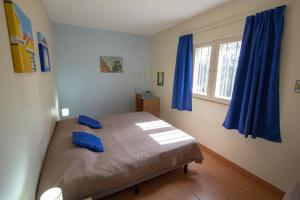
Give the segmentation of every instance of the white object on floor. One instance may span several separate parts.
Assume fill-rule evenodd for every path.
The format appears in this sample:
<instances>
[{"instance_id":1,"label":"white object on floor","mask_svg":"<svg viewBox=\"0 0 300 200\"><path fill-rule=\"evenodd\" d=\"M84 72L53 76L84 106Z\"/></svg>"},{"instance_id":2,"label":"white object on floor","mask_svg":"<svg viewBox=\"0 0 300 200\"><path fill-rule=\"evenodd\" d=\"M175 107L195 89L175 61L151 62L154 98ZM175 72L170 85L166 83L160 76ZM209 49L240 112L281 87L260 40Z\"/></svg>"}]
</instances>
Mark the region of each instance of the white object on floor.
<instances>
[{"instance_id":1,"label":"white object on floor","mask_svg":"<svg viewBox=\"0 0 300 200\"><path fill-rule=\"evenodd\" d=\"M52 188L51 188L46 191L41 195L40 200L63 200L62 191L60 188L56 187Z\"/></svg>"}]
</instances>

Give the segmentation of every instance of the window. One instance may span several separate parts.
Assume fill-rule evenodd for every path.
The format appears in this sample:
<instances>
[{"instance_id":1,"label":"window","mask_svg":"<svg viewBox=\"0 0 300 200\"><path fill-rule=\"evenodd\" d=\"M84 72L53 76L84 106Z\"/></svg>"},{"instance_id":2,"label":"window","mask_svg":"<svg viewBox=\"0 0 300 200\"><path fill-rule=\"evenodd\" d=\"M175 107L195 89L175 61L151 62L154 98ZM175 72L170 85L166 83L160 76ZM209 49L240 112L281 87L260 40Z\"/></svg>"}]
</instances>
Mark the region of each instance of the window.
<instances>
[{"instance_id":1,"label":"window","mask_svg":"<svg viewBox=\"0 0 300 200\"><path fill-rule=\"evenodd\" d=\"M231 98L234 84L234 81L238 63L241 46L240 38L230 38L225 40L217 40L210 43L195 46L194 65L194 70L193 93L194 97L196 97L222 103L228 104Z\"/></svg>"}]
</instances>

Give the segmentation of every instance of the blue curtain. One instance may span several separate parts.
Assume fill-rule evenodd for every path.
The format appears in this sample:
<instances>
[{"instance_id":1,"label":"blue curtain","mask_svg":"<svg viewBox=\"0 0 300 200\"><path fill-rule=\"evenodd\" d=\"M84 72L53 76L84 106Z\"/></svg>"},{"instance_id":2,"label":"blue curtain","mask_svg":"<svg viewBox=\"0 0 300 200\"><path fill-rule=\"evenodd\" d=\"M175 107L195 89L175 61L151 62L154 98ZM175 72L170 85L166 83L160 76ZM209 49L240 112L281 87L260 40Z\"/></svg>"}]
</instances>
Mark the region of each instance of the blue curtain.
<instances>
[{"instance_id":1,"label":"blue curtain","mask_svg":"<svg viewBox=\"0 0 300 200\"><path fill-rule=\"evenodd\" d=\"M284 22L284 11L286 6L280 6L280 7L259 13L254 16L247 17L244 32L240 56L235 80L232 98L226 118L223 124L224 127L230 129L236 129L247 137L251 135L252 138L260 137L275 142L281 142L280 129L279 106L279 66L281 42Z\"/></svg>"},{"instance_id":2,"label":"blue curtain","mask_svg":"<svg viewBox=\"0 0 300 200\"><path fill-rule=\"evenodd\" d=\"M190 35L185 35L180 37L177 52L176 65L175 70L173 90L172 104L172 108L174 109L192 111L192 99L193 65L193 41L192 43L193 38L192 34L188 34Z\"/></svg>"}]
</instances>

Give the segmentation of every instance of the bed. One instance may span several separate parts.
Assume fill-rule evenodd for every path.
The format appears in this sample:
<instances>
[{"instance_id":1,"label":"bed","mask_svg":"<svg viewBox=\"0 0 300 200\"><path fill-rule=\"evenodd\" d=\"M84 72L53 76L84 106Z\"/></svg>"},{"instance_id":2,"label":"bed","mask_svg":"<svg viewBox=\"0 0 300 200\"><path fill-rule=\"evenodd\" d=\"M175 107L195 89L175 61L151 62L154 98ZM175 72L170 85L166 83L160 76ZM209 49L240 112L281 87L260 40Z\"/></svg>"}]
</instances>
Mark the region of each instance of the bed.
<instances>
[{"instance_id":1,"label":"bed","mask_svg":"<svg viewBox=\"0 0 300 200\"><path fill-rule=\"evenodd\" d=\"M78 124L75 118L59 121L57 124L48 148L41 173L37 195L38 199L45 190L54 187L61 187L64 200L73 199L80 199L91 197L98 199L118 191L137 184L154 177L162 174L191 162L201 163L203 157L198 144L194 138L156 117L146 112L136 112L104 117L99 119L104 128L100 129L94 129ZM100 137L106 152L96 153L83 148L79 148L74 146L71 139L73 131L84 131L92 133Z\"/></svg>"}]
</instances>

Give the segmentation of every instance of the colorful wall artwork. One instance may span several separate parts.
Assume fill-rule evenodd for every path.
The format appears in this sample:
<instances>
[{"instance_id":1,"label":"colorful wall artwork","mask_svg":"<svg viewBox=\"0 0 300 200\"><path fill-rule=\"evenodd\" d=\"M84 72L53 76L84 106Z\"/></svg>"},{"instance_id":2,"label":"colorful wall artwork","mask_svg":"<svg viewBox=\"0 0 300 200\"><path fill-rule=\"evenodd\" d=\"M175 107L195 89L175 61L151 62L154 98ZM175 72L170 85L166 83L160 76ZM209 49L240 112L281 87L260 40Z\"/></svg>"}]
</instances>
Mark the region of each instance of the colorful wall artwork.
<instances>
[{"instance_id":1,"label":"colorful wall artwork","mask_svg":"<svg viewBox=\"0 0 300 200\"><path fill-rule=\"evenodd\" d=\"M103 56L101 56L100 59L100 71L106 73L122 73L123 71L123 58L121 57Z\"/></svg>"},{"instance_id":2,"label":"colorful wall artwork","mask_svg":"<svg viewBox=\"0 0 300 200\"><path fill-rule=\"evenodd\" d=\"M34 43L32 29L31 22L18 5L11 0L4 0L4 3L8 28L9 35L12 55L14 70L17 73L29 72L36 71L35 58Z\"/></svg>"},{"instance_id":3,"label":"colorful wall artwork","mask_svg":"<svg viewBox=\"0 0 300 200\"><path fill-rule=\"evenodd\" d=\"M40 60L41 70L43 72L47 72L51 71L50 62L48 46L46 39L42 33L41 32L37 32L38 45L39 51Z\"/></svg>"}]
</instances>

